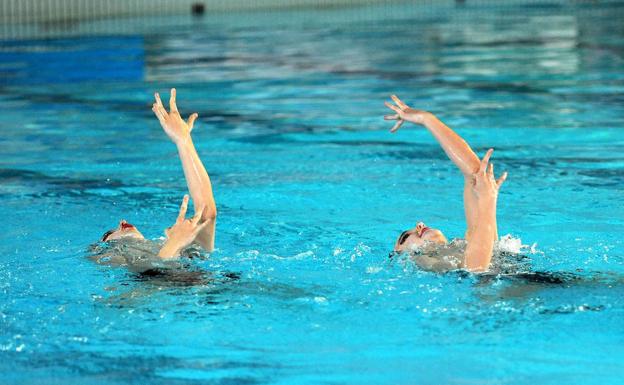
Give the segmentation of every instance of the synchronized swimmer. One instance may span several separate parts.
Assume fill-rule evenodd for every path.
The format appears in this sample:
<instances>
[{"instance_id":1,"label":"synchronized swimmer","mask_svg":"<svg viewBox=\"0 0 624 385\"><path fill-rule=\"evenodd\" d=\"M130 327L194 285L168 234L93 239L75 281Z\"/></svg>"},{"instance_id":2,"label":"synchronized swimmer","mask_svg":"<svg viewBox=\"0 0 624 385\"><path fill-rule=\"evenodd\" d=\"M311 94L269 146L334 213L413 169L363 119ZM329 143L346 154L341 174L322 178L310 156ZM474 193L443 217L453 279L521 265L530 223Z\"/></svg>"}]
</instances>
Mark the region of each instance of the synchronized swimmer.
<instances>
[{"instance_id":1,"label":"synchronized swimmer","mask_svg":"<svg viewBox=\"0 0 624 385\"><path fill-rule=\"evenodd\" d=\"M459 169L464 177L464 189L463 194L465 215L467 224L465 239L466 244L464 254L440 257L435 254L435 247L448 244L447 239L440 230L428 227L421 221L414 228L404 231L395 242L394 251L399 253L416 249L424 250L425 252L414 257L415 262L425 270L444 271L456 269L464 269L474 272L483 272L489 270L495 243L498 239L496 212L498 193L507 176L506 172L496 181L494 177L493 164L488 163L494 149L489 149L480 161L469 145L458 135L430 112L413 109L400 100L396 95L392 95L393 104L385 102L386 106L396 112L383 118L397 121L390 131L395 133L405 121L423 126L433 135L449 158Z\"/></svg>"},{"instance_id":2,"label":"synchronized swimmer","mask_svg":"<svg viewBox=\"0 0 624 385\"><path fill-rule=\"evenodd\" d=\"M434 137L448 156L464 175L464 206L467 225L465 236L466 246L462 253L450 257L436 252L436 248L448 246L449 242L440 230L428 227L421 221L414 228L404 231L398 238L394 246L394 253L410 252L417 265L426 270L442 272L452 270L463 269L473 272L484 272L489 269L498 235L497 231L496 208L499 189L507 177L507 172L495 181L493 167L489 162L493 149L488 150L481 161L464 140L431 113L410 108L393 94L392 99L395 104L385 103L395 114L385 116L385 120L397 120L390 132L395 133L405 121L424 126ZM190 245L197 244L210 253L214 248L217 211L209 176L194 146L191 134L198 113L192 113L186 122L181 116L176 105L176 89L171 89L168 113L157 92L152 109L165 132L177 147L189 192L194 206L194 217L186 219L189 196L185 194L175 223L165 230L166 239L157 254L160 259L175 259ZM105 233L100 242L126 240L144 240L143 236L135 226L122 219L117 228Z\"/></svg>"},{"instance_id":3,"label":"synchronized swimmer","mask_svg":"<svg viewBox=\"0 0 624 385\"><path fill-rule=\"evenodd\" d=\"M186 219L189 196L185 195L182 202L177 219L173 225L164 231L166 240L158 252L158 256L162 259L170 259L178 257L183 250L194 243L199 245L208 252L213 251L215 235L217 210L213 195L211 182L207 172L195 148L191 135L194 123L199 114L193 113L186 121L181 117L176 104L176 89L171 89L169 104L171 108L169 112L165 109L158 93L155 93L155 102L152 109L165 132L177 147L188 189L194 205L194 216L190 219ZM118 240L144 240L144 237L135 226L122 219L117 228L108 231L101 237L101 242L108 242Z\"/></svg>"}]
</instances>

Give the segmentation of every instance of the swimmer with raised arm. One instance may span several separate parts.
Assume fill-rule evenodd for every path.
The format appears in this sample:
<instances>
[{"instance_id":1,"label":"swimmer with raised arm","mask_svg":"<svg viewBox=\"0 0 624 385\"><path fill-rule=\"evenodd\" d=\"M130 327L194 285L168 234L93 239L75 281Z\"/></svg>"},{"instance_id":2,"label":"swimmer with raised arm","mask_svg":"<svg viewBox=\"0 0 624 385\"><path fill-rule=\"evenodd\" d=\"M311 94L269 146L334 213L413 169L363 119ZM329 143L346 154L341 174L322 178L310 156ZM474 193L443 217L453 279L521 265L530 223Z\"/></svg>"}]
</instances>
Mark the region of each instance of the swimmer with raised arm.
<instances>
[{"instance_id":1,"label":"swimmer with raised arm","mask_svg":"<svg viewBox=\"0 0 624 385\"><path fill-rule=\"evenodd\" d=\"M217 213L210 180L194 146L191 136L192 127L199 114L195 113L191 114L187 121L183 120L177 108L176 101L176 89L171 89L169 113L164 107L158 93L155 93L155 102L152 108L163 129L177 147L189 192L193 201L195 214L192 219L185 219L189 197L185 195L176 221L173 225L165 230L166 240L158 252L158 256L162 259L170 259L178 257L184 249L194 243L198 244L210 253L214 249L215 227ZM131 224L122 219L117 228L105 233L100 241L104 242L133 239L144 240L144 236Z\"/></svg>"},{"instance_id":2,"label":"swimmer with raised arm","mask_svg":"<svg viewBox=\"0 0 624 385\"><path fill-rule=\"evenodd\" d=\"M460 169L464 177L464 206L467 228L465 235L466 245L462 255L456 255L454 259L436 257L435 249L447 245L448 241L440 230L431 228L420 222L413 228L402 233L395 244L394 251L398 253L420 249L425 251L413 258L419 266L427 270L438 271L445 271L462 268L474 272L483 272L489 269L495 245L498 239L496 215L496 209L498 193L507 176L506 172L496 181L494 177L493 165L488 161L494 149L489 149L481 161L464 140L430 112L410 108L396 96L392 95L393 104L385 102L386 106L396 113L384 116L385 120L397 120L390 132L395 133L405 121L423 126L433 135L452 162Z\"/></svg>"}]
</instances>

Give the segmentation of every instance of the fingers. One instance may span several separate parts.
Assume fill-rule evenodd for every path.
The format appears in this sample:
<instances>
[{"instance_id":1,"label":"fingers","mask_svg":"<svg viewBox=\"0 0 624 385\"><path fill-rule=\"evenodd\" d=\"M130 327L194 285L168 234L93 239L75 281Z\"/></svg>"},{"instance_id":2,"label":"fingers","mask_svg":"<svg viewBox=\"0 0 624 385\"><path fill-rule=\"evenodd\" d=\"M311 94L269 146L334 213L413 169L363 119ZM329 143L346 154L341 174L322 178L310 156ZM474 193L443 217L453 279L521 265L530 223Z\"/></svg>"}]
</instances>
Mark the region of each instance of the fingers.
<instances>
[{"instance_id":1,"label":"fingers","mask_svg":"<svg viewBox=\"0 0 624 385\"><path fill-rule=\"evenodd\" d=\"M388 102L384 102L384 103L386 106L399 114L403 111L399 108L400 107L395 106Z\"/></svg>"},{"instance_id":2,"label":"fingers","mask_svg":"<svg viewBox=\"0 0 624 385\"><path fill-rule=\"evenodd\" d=\"M197 212L196 212L194 216L191 220L191 222L193 225L197 225L201 219L204 211L205 207L203 207Z\"/></svg>"},{"instance_id":3,"label":"fingers","mask_svg":"<svg viewBox=\"0 0 624 385\"><path fill-rule=\"evenodd\" d=\"M402 109L405 109L409 107L404 103L395 95L391 95L391 99Z\"/></svg>"},{"instance_id":4,"label":"fingers","mask_svg":"<svg viewBox=\"0 0 624 385\"><path fill-rule=\"evenodd\" d=\"M496 183L499 189L500 188L502 184L506 181L508 174L509 173L505 172L499 178L496 182Z\"/></svg>"},{"instance_id":5,"label":"fingers","mask_svg":"<svg viewBox=\"0 0 624 385\"><path fill-rule=\"evenodd\" d=\"M208 220L205 221L197 226L197 228L198 232L202 230L206 227L212 223L212 221Z\"/></svg>"},{"instance_id":6,"label":"fingers","mask_svg":"<svg viewBox=\"0 0 624 385\"><path fill-rule=\"evenodd\" d=\"M161 100L160 96L158 92L157 92L153 95L155 96L156 104L160 107L164 109L164 107Z\"/></svg>"},{"instance_id":7,"label":"fingers","mask_svg":"<svg viewBox=\"0 0 624 385\"><path fill-rule=\"evenodd\" d=\"M197 113L193 113L188 119L187 123L189 127L189 131L192 131L194 123L198 116L198 114Z\"/></svg>"},{"instance_id":8,"label":"fingers","mask_svg":"<svg viewBox=\"0 0 624 385\"><path fill-rule=\"evenodd\" d=\"M487 172L489 177L493 179L494 179L494 171L493 167L494 169L493 163L490 163L488 168L488 172Z\"/></svg>"},{"instance_id":9,"label":"fingers","mask_svg":"<svg viewBox=\"0 0 624 385\"><path fill-rule=\"evenodd\" d=\"M194 228L193 232L195 237L205 228L212 223L210 220L207 220L199 224Z\"/></svg>"},{"instance_id":10,"label":"fingers","mask_svg":"<svg viewBox=\"0 0 624 385\"><path fill-rule=\"evenodd\" d=\"M399 118L399 114L395 114L393 115L386 115L384 116L384 120L398 120Z\"/></svg>"},{"instance_id":11,"label":"fingers","mask_svg":"<svg viewBox=\"0 0 624 385\"><path fill-rule=\"evenodd\" d=\"M482 160L481 161L480 165L479 172L483 173L485 172L488 165L489 160L493 152L493 150L491 147L486 153Z\"/></svg>"},{"instance_id":12,"label":"fingers","mask_svg":"<svg viewBox=\"0 0 624 385\"><path fill-rule=\"evenodd\" d=\"M152 109L156 117L157 117L161 124L164 124L166 119L166 117L158 106L157 103L154 103Z\"/></svg>"},{"instance_id":13,"label":"fingers","mask_svg":"<svg viewBox=\"0 0 624 385\"><path fill-rule=\"evenodd\" d=\"M396 132L401 126L404 122L404 120L400 119L395 123L395 124L390 131L392 133Z\"/></svg>"},{"instance_id":14,"label":"fingers","mask_svg":"<svg viewBox=\"0 0 624 385\"><path fill-rule=\"evenodd\" d=\"M157 91L154 95L155 99L155 102L152 107L152 110L160 121L161 125L164 125L168 116L168 114L162 103L160 96L158 92Z\"/></svg>"},{"instance_id":15,"label":"fingers","mask_svg":"<svg viewBox=\"0 0 624 385\"><path fill-rule=\"evenodd\" d=\"M176 103L176 89L174 88L172 88L170 92L170 102L169 100L170 106L170 112L173 113L177 113L178 111Z\"/></svg>"},{"instance_id":16,"label":"fingers","mask_svg":"<svg viewBox=\"0 0 624 385\"><path fill-rule=\"evenodd\" d=\"M177 218L177 221L178 223L184 220L186 215L188 204L189 198L188 194L185 194L181 205L180 208L179 214Z\"/></svg>"}]
</instances>

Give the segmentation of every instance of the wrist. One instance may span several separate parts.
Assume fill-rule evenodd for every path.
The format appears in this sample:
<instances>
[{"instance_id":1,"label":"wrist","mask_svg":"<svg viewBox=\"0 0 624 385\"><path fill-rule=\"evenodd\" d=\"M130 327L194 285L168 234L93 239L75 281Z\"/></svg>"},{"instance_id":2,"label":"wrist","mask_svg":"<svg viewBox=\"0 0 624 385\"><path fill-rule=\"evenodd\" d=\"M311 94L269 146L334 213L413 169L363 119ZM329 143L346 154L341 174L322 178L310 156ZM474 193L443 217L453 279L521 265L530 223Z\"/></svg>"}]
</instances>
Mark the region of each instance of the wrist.
<instances>
[{"instance_id":1,"label":"wrist","mask_svg":"<svg viewBox=\"0 0 624 385\"><path fill-rule=\"evenodd\" d=\"M487 196L480 196L478 200L477 205L480 209L489 209L496 208L497 202L497 197Z\"/></svg>"},{"instance_id":2,"label":"wrist","mask_svg":"<svg viewBox=\"0 0 624 385\"><path fill-rule=\"evenodd\" d=\"M178 256L181 250L181 248L174 242L170 240L167 240L160 250L158 254L159 257L164 259L169 258L174 258Z\"/></svg>"},{"instance_id":3,"label":"wrist","mask_svg":"<svg viewBox=\"0 0 624 385\"><path fill-rule=\"evenodd\" d=\"M431 124L433 122L437 120L437 117L433 114L432 113L427 111L423 111L420 115L420 121L416 123L418 123L423 124L421 125L427 126Z\"/></svg>"},{"instance_id":4,"label":"wrist","mask_svg":"<svg viewBox=\"0 0 624 385\"><path fill-rule=\"evenodd\" d=\"M182 151L190 147L192 147L193 143L190 134L186 136L181 138L180 138L175 141L176 147L177 145L178 150Z\"/></svg>"}]
</instances>

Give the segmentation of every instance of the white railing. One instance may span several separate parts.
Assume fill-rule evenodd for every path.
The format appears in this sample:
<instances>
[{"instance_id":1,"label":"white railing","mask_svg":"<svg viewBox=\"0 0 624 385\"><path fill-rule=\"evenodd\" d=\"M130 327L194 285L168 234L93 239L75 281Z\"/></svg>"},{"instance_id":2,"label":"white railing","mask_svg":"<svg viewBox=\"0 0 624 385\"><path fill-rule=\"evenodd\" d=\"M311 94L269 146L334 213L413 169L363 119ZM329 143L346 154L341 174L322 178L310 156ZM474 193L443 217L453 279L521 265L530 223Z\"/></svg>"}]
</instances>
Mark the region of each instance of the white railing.
<instances>
[{"instance_id":1,"label":"white railing","mask_svg":"<svg viewBox=\"0 0 624 385\"><path fill-rule=\"evenodd\" d=\"M0 39L12 39L60 36L107 32L102 30L103 26L92 21L107 20L106 27L109 33L122 33L133 32L137 27L124 23L115 23L116 20L140 17L165 17L191 15L193 6L198 4L203 7L204 14L217 14L225 12L239 11L268 10L282 8L313 7L318 8L373 3L392 3L393 0L197 0L0 0ZM141 23L151 23L148 18ZM155 24L163 21L152 20Z\"/></svg>"},{"instance_id":2,"label":"white railing","mask_svg":"<svg viewBox=\"0 0 624 385\"><path fill-rule=\"evenodd\" d=\"M0 40L32 38L43 38L78 35L139 33L150 30L150 23L155 27L166 25L175 17L190 17L193 5L202 4L205 17L221 18L225 15L241 11L261 11L266 13L276 9L293 8L312 8L316 9L331 8L354 5L366 5L381 6L389 12L399 12L406 7L417 7L424 12L466 6L470 8L507 6L511 4L525 4L530 5L544 3L542 0L350 0L0 0ZM547 0L548 4L572 5L591 4L599 0ZM134 22L127 21L133 18L142 18ZM616 0L603 0L602 2L612 2ZM378 6L375 12L380 11Z\"/></svg>"}]
</instances>

